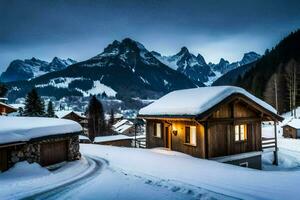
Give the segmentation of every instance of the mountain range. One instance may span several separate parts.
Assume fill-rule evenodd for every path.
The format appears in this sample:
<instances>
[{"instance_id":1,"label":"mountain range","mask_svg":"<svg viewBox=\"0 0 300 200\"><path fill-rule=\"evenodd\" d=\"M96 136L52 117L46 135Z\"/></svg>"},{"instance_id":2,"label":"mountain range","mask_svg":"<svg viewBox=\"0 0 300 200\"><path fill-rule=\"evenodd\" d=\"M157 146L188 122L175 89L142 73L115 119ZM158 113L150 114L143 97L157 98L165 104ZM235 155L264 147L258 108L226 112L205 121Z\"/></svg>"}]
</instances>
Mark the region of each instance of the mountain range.
<instances>
[{"instance_id":1,"label":"mountain range","mask_svg":"<svg viewBox=\"0 0 300 200\"><path fill-rule=\"evenodd\" d=\"M57 57L54 57L52 61L49 63L45 61L32 57L34 58L22 60L15 60L10 63L5 72L2 73L0 77L0 81L3 82L8 82L22 80L26 80L34 78L50 72L56 71L64 69L68 66L76 63L76 61L69 58L65 60Z\"/></svg>"},{"instance_id":2,"label":"mountain range","mask_svg":"<svg viewBox=\"0 0 300 200\"><path fill-rule=\"evenodd\" d=\"M41 95L46 96L54 96L59 99L65 96L86 96L104 93L109 96L128 101L133 98L149 99L158 98L164 94L174 90L205 86L204 84L209 85L215 80L228 71L257 60L260 56L253 52L246 53L241 61L230 63L222 58L219 64L206 63L205 59L199 54L196 56L190 52L186 47L182 47L177 54L169 56L163 56L157 52L147 50L144 45L129 38L119 41L115 40L104 49L103 52L91 58L81 62L77 62L71 59L65 60L54 58L50 63L33 58L24 61L18 60L12 62L7 69L1 76L1 81L6 83L9 87L8 97L13 100L19 97L24 97L31 88L36 87Z\"/></svg>"}]
</instances>

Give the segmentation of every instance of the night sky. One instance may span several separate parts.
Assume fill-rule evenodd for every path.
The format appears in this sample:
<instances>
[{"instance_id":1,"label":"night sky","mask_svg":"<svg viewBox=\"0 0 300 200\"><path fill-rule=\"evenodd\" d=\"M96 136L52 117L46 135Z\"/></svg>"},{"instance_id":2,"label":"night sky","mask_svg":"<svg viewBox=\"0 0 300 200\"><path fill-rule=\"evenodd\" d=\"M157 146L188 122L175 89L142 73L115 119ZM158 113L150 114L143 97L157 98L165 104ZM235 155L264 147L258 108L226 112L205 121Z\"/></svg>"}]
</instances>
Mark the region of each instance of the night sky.
<instances>
[{"instance_id":1,"label":"night sky","mask_svg":"<svg viewBox=\"0 0 300 200\"><path fill-rule=\"evenodd\" d=\"M270 48L286 35L300 27L300 1L284 0L280 1L272 0L184 0L178 1L160 0L103 0L99 1L91 0L50 1L42 0L37 1L31 0L6 1L0 0L0 71L4 70L12 59L21 59L35 57L49 61L55 56L63 58L72 58L79 61L89 58L101 52L105 46L116 39L121 40L127 36L144 44L148 50L155 50L165 55L176 54L182 46L186 46L194 53L201 53L207 61L218 62L221 57L233 61L240 60L244 52L253 51L263 53L266 48Z\"/></svg>"}]
</instances>

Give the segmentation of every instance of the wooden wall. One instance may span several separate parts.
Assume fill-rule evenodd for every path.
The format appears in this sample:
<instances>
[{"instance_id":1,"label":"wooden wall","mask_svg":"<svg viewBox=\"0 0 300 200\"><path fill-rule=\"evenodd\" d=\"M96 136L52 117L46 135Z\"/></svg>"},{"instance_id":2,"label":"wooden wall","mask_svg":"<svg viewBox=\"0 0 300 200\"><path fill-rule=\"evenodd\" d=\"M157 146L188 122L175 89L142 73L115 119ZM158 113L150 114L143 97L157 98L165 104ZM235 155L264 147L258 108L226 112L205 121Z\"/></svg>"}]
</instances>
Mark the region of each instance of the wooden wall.
<instances>
[{"instance_id":1,"label":"wooden wall","mask_svg":"<svg viewBox=\"0 0 300 200\"><path fill-rule=\"evenodd\" d=\"M8 153L6 148L0 148L0 172L3 171L7 170L8 168Z\"/></svg>"},{"instance_id":2,"label":"wooden wall","mask_svg":"<svg viewBox=\"0 0 300 200\"><path fill-rule=\"evenodd\" d=\"M296 140L297 136L297 129L294 128L290 126L286 125L287 126L283 126L283 136L287 138L295 138Z\"/></svg>"},{"instance_id":3,"label":"wooden wall","mask_svg":"<svg viewBox=\"0 0 300 200\"><path fill-rule=\"evenodd\" d=\"M61 141L52 142L42 143L40 146L40 163L42 166L46 166L65 161L67 161L68 153L68 140L63 140Z\"/></svg>"},{"instance_id":4,"label":"wooden wall","mask_svg":"<svg viewBox=\"0 0 300 200\"><path fill-rule=\"evenodd\" d=\"M166 147L165 132L165 127L169 127L169 129L171 132L171 147L170 149L188 154L197 157L205 158L204 137L204 129L203 125L201 125L191 120L184 120L186 121L180 120L168 120L167 122L163 120L147 120L146 131L146 141L147 148L164 147ZM196 140L196 146L193 146L185 143L185 127L187 126L196 126L197 137ZM156 123L162 123L162 136L163 137L159 138L154 135ZM177 135L172 134L172 130L177 130Z\"/></svg>"},{"instance_id":5,"label":"wooden wall","mask_svg":"<svg viewBox=\"0 0 300 200\"><path fill-rule=\"evenodd\" d=\"M196 157L205 158L206 154L207 153L208 158L217 157L236 154L254 151L262 151L261 142L261 121L262 121L260 112L244 102L237 100L220 106L217 110L212 111L210 115L205 119L198 119L198 123L190 119L182 120L169 118L164 120L162 119L147 119L146 132L147 148L162 147L166 147L165 136L165 128L163 127L169 126L171 131L176 129L178 132L176 137L173 133L172 135L172 144L171 149L177 151L189 154ZM185 143L185 126L190 126L192 125L197 127L197 146L192 146ZM234 126L241 124L247 124L247 140L243 141L235 141L235 133ZM162 138L155 137L155 123L162 123ZM207 127L207 150L208 152L205 152L205 127Z\"/></svg>"},{"instance_id":6,"label":"wooden wall","mask_svg":"<svg viewBox=\"0 0 300 200\"><path fill-rule=\"evenodd\" d=\"M261 151L261 120L258 113L251 109L248 105L241 102L236 103L231 103L223 105L217 110L213 112L211 116L208 120L208 156L209 158L236 154L254 151ZM247 124L247 140L235 142L235 133L234 126L240 124Z\"/></svg>"}]
</instances>

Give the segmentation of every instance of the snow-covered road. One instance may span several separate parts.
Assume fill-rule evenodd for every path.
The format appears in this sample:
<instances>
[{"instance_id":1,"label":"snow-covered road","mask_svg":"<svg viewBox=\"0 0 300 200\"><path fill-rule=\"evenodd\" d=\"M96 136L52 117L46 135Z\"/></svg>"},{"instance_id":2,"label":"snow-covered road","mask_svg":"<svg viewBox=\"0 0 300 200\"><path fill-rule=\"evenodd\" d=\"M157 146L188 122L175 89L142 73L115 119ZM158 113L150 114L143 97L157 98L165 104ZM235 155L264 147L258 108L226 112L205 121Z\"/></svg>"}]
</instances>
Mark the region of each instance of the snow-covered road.
<instances>
[{"instance_id":1,"label":"snow-covered road","mask_svg":"<svg viewBox=\"0 0 300 200\"><path fill-rule=\"evenodd\" d=\"M37 199L35 200L42 199L40 200L51 199L57 199L67 192L71 191L75 188L79 187L81 185L86 183L99 176L100 175L102 170L108 163L106 160L97 158L97 159L87 156L85 158L88 160L90 168L88 173L87 173L83 176L76 176L63 184L58 185L54 185L54 187L50 189L36 193L30 196L28 196L23 200Z\"/></svg>"}]
</instances>

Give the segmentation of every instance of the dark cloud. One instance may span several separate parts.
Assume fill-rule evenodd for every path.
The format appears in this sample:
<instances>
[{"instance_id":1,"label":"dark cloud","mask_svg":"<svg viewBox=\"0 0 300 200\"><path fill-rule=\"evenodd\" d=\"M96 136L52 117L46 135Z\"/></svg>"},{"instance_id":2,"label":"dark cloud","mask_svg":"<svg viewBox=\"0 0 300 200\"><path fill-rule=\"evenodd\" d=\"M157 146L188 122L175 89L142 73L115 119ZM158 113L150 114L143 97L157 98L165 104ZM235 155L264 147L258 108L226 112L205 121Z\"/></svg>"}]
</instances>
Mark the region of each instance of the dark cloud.
<instances>
[{"instance_id":1,"label":"dark cloud","mask_svg":"<svg viewBox=\"0 0 300 200\"><path fill-rule=\"evenodd\" d=\"M208 60L216 61L222 56L231 60L238 59L246 51L254 50L261 53L267 48L271 47L285 35L299 27L300 23L300 2L291 0L282 1L276 0L245 0L241 1L235 0L209 0L205 1L197 0L172 1L168 0L112 0L74 0L48 1L44 0L18 1L11 0L7 1L0 0L0 71L2 71L12 59L36 56L48 60L54 56L69 57L81 60L88 58L100 52L110 42L115 39L121 39L125 37L131 37L143 43L150 49L155 49L166 54L175 53L182 45L186 45L195 53L202 53Z\"/></svg>"}]
</instances>

